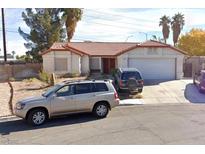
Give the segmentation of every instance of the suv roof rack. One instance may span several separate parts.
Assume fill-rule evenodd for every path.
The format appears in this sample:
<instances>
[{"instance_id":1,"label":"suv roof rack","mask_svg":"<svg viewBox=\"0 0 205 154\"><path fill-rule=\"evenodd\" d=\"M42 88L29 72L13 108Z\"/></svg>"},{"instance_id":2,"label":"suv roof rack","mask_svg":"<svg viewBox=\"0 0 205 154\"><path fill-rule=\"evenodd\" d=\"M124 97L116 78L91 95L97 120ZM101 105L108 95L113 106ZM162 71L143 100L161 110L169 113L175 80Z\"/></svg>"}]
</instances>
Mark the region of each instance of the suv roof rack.
<instances>
[{"instance_id":1,"label":"suv roof rack","mask_svg":"<svg viewBox=\"0 0 205 154\"><path fill-rule=\"evenodd\" d=\"M66 80L64 81L63 82L63 83L67 83L78 82L85 81L83 80Z\"/></svg>"},{"instance_id":2,"label":"suv roof rack","mask_svg":"<svg viewBox=\"0 0 205 154\"><path fill-rule=\"evenodd\" d=\"M90 81L95 82L97 80L93 79L88 79L84 80L80 79L82 80L66 80L62 82L65 83L70 83L77 82Z\"/></svg>"},{"instance_id":3,"label":"suv roof rack","mask_svg":"<svg viewBox=\"0 0 205 154\"><path fill-rule=\"evenodd\" d=\"M61 83L63 83L67 84L77 82L81 82L85 81L86 82L87 81L94 82L97 80L95 79L88 79L86 80L66 80ZM103 79L98 81L111 82L112 84L113 80L111 79Z\"/></svg>"}]
</instances>

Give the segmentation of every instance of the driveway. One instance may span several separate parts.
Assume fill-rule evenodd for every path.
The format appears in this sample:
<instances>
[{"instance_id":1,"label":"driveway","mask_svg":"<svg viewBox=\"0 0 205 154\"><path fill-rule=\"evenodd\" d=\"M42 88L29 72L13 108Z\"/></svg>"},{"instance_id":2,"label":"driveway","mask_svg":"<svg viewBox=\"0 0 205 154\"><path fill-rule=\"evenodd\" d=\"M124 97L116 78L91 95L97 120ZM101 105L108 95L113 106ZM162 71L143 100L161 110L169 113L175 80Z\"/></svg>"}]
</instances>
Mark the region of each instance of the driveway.
<instances>
[{"instance_id":1,"label":"driveway","mask_svg":"<svg viewBox=\"0 0 205 154\"><path fill-rule=\"evenodd\" d=\"M175 103L179 104L190 103L205 103L205 94L202 94L198 92L197 88L193 83L192 79L184 79L180 80L176 80L163 82L157 83L150 85L145 85L141 97L138 99L131 99L127 97L124 97L121 102L121 104L160 104ZM131 97L134 98L136 97Z\"/></svg>"},{"instance_id":2,"label":"driveway","mask_svg":"<svg viewBox=\"0 0 205 154\"><path fill-rule=\"evenodd\" d=\"M90 114L85 114L73 115L48 121L45 125L35 128L26 125L24 121L19 119L15 119L7 121L0 121L0 144L104 144L176 144L205 144L205 138L204 134L205 130L205 105L199 104L169 104L165 105L146 105L122 106L114 108L110 113L106 119L96 119Z\"/></svg>"}]
</instances>

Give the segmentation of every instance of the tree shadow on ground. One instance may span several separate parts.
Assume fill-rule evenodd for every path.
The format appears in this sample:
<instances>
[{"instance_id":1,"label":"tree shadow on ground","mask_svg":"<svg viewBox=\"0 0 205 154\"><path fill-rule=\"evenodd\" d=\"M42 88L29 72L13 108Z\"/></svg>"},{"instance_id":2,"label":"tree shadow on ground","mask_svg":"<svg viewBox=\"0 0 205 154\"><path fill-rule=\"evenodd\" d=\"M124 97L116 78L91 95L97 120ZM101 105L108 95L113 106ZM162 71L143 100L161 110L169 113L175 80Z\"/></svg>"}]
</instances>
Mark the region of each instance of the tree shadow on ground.
<instances>
[{"instance_id":1,"label":"tree shadow on ground","mask_svg":"<svg viewBox=\"0 0 205 154\"><path fill-rule=\"evenodd\" d=\"M90 113L82 113L80 114L76 114L64 116L54 118L47 121L44 125L38 126L31 126L27 124L25 120L20 119L18 120L8 121L0 122L0 134L3 135L7 135L13 132L26 131L31 130L42 129L50 127L62 126L66 125L70 125L83 123L92 121L97 120L99 120Z\"/></svg>"},{"instance_id":2,"label":"tree shadow on ground","mask_svg":"<svg viewBox=\"0 0 205 154\"><path fill-rule=\"evenodd\" d=\"M200 93L198 90L198 88L192 83L188 84L187 84L185 88L184 94L185 98L191 102L192 103L199 103L203 104L204 103L205 105L205 95L204 93Z\"/></svg>"}]
</instances>

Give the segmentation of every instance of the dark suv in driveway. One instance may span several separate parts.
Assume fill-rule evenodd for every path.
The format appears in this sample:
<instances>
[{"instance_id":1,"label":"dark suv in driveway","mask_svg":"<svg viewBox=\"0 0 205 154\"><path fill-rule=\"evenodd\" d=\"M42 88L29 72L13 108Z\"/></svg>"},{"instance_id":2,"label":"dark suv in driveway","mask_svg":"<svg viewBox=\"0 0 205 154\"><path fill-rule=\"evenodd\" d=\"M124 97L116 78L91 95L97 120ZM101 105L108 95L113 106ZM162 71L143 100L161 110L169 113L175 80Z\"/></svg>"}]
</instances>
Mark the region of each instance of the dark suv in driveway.
<instances>
[{"instance_id":1,"label":"dark suv in driveway","mask_svg":"<svg viewBox=\"0 0 205 154\"><path fill-rule=\"evenodd\" d=\"M198 74L195 74L194 79L194 84L197 85L197 86L199 90L199 92L204 93L205 91L205 70L200 70L202 71Z\"/></svg>"},{"instance_id":2,"label":"dark suv in driveway","mask_svg":"<svg viewBox=\"0 0 205 154\"><path fill-rule=\"evenodd\" d=\"M127 90L132 93L141 93L143 89L143 86L144 82L142 78L141 73L135 68L121 68L117 69L115 74L114 75L114 80L115 86L117 90L117 91L126 90Z\"/></svg>"}]
</instances>

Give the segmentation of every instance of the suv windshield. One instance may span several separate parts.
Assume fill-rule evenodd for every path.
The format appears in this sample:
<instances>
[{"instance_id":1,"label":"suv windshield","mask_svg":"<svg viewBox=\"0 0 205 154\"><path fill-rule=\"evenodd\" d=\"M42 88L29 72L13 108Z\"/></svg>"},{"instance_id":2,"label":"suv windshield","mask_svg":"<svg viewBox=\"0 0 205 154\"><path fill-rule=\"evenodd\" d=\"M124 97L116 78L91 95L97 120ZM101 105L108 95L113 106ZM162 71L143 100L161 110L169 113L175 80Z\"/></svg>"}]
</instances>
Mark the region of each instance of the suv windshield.
<instances>
[{"instance_id":1,"label":"suv windshield","mask_svg":"<svg viewBox=\"0 0 205 154\"><path fill-rule=\"evenodd\" d=\"M45 92L42 94L42 96L47 97L52 93L57 90L62 86L58 84L50 88Z\"/></svg>"},{"instance_id":2,"label":"suv windshield","mask_svg":"<svg viewBox=\"0 0 205 154\"><path fill-rule=\"evenodd\" d=\"M122 72L122 76L121 79L124 80L129 80L131 78L135 78L136 80L140 80L141 78L141 76L139 72L125 72L123 74Z\"/></svg>"}]
</instances>

